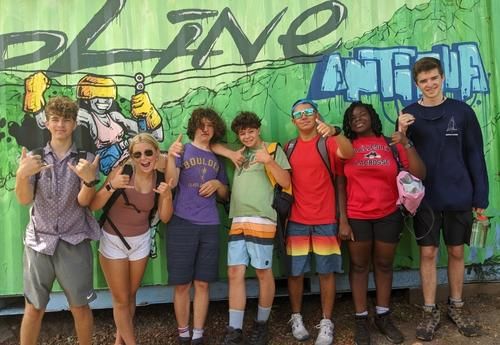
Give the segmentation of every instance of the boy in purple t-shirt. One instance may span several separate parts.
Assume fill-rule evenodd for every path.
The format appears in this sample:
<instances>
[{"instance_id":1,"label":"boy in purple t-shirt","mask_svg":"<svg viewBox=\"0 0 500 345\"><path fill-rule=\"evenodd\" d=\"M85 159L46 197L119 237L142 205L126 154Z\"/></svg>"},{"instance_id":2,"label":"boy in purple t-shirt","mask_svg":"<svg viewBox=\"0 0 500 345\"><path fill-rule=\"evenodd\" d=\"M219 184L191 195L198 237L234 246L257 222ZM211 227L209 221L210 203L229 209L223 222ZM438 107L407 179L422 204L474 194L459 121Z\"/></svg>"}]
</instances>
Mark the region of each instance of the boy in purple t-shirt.
<instances>
[{"instance_id":1,"label":"boy in purple t-shirt","mask_svg":"<svg viewBox=\"0 0 500 345\"><path fill-rule=\"evenodd\" d=\"M167 264L169 285L174 285L174 305L179 335L179 344L203 344L203 328L208 310L209 298L209 283L218 280L219 226L220 222L216 205L216 197L224 200L228 200L228 182L222 163L211 150L210 146L225 134L225 124L218 114L210 108L199 108L194 110L188 123L187 135L192 141L182 147L181 136L172 144L169 150L167 169L167 177L173 179L173 187L178 186L174 201L174 215L168 225L167 238ZM193 335L191 340L189 328L190 289L194 284L194 296Z\"/></svg>"}]
</instances>

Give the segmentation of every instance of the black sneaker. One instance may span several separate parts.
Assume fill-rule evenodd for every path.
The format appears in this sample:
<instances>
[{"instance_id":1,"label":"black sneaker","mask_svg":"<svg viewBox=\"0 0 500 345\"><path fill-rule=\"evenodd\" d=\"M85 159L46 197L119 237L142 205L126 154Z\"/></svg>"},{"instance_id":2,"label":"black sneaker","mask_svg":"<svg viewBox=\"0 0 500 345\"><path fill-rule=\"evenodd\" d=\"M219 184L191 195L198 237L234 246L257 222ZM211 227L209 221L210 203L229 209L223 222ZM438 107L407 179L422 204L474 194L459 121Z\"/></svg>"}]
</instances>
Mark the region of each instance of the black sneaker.
<instances>
[{"instance_id":1,"label":"black sneaker","mask_svg":"<svg viewBox=\"0 0 500 345\"><path fill-rule=\"evenodd\" d=\"M440 321L440 313L437 307L427 306L423 306L423 310L422 319L418 325L416 329L416 338L425 341L431 341L433 338L437 329L438 329Z\"/></svg>"},{"instance_id":2,"label":"black sneaker","mask_svg":"<svg viewBox=\"0 0 500 345\"><path fill-rule=\"evenodd\" d=\"M388 341L394 344L400 344L404 342L404 337L400 330L395 326L390 315L390 311L380 314L375 314L374 322L377 327L381 333L385 336Z\"/></svg>"},{"instance_id":3,"label":"black sneaker","mask_svg":"<svg viewBox=\"0 0 500 345\"><path fill-rule=\"evenodd\" d=\"M178 344L183 345L191 344L191 338L189 337L184 337L178 336Z\"/></svg>"},{"instance_id":4,"label":"black sneaker","mask_svg":"<svg viewBox=\"0 0 500 345\"><path fill-rule=\"evenodd\" d=\"M266 321L261 321L255 320L253 326L251 333L248 339L247 340L247 344L252 345L267 345L268 341L268 325Z\"/></svg>"},{"instance_id":5,"label":"black sneaker","mask_svg":"<svg viewBox=\"0 0 500 345\"><path fill-rule=\"evenodd\" d=\"M452 302L448 302L447 314L453 323L457 326L460 333L465 336L470 337L480 336L478 325L467 315L465 313L463 308L464 302Z\"/></svg>"},{"instance_id":6,"label":"black sneaker","mask_svg":"<svg viewBox=\"0 0 500 345\"><path fill-rule=\"evenodd\" d=\"M193 339L192 339L190 344L193 345L203 345L205 344L204 339L204 337L199 338Z\"/></svg>"},{"instance_id":7,"label":"black sneaker","mask_svg":"<svg viewBox=\"0 0 500 345\"><path fill-rule=\"evenodd\" d=\"M243 335L241 329L236 329L232 327L227 327L225 336L221 345L244 345L245 343Z\"/></svg>"},{"instance_id":8,"label":"black sneaker","mask_svg":"<svg viewBox=\"0 0 500 345\"><path fill-rule=\"evenodd\" d=\"M370 331L369 326L368 315L364 315L366 316L355 316L355 332L354 339L355 345L370 345L371 343Z\"/></svg>"}]
</instances>

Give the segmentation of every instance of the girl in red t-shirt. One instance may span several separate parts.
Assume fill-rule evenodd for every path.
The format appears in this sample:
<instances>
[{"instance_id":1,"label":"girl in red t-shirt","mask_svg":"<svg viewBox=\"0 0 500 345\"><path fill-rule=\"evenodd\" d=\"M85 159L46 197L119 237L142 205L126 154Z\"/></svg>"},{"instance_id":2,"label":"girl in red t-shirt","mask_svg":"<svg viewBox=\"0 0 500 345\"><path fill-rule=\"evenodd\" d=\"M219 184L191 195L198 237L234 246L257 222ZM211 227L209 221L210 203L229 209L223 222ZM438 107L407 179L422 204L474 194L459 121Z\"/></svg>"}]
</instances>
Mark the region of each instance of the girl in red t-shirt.
<instances>
[{"instance_id":1,"label":"girl in red t-shirt","mask_svg":"<svg viewBox=\"0 0 500 345\"><path fill-rule=\"evenodd\" d=\"M395 253L403 227L403 216L396 204L398 193L396 182L398 167L390 145L396 145L402 166L421 179L425 177L425 167L412 144L402 132L395 132L391 138L385 138L382 133L382 125L379 117L372 105L359 102L355 102L345 111L343 123L345 135L351 140L355 153L351 159L344 161L343 174L338 177L339 208L340 212L339 235L341 239L347 240L350 257L350 282L355 308L355 340L357 344L370 344L367 304L367 296L369 265L372 260L376 287L376 309L375 324L390 342L398 344L404 342L404 336L392 322L389 308L392 285L392 270Z\"/></svg>"}]
</instances>

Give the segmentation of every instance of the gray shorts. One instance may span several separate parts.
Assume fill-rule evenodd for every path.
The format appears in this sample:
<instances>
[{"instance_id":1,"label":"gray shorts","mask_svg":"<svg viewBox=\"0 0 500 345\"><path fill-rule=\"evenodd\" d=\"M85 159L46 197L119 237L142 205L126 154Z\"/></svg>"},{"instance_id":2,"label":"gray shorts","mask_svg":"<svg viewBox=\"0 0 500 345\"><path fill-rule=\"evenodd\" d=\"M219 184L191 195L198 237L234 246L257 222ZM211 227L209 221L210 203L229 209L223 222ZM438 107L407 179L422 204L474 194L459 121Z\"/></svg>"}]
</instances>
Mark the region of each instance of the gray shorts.
<instances>
[{"instance_id":1,"label":"gray shorts","mask_svg":"<svg viewBox=\"0 0 500 345\"><path fill-rule=\"evenodd\" d=\"M70 306L84 306L96 299L96 295L93 286L93 258L89 240L86 240L76 245L73 245L61 240L52 256L40 253L26 246L24 251L23 264L24 295L28 302L33 305L36 309L45 309L48 303L53 284L56 278L64 292Z\"/></svg>"}]
</instances>

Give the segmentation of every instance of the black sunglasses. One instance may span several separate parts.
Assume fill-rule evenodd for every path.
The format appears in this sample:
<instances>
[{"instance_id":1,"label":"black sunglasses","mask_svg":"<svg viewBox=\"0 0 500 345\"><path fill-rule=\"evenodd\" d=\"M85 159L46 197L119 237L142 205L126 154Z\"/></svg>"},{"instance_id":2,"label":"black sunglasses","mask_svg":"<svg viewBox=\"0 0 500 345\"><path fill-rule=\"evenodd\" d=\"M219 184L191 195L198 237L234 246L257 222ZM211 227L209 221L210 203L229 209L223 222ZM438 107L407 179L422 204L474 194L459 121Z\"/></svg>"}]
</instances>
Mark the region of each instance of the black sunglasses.
<instances>
[{"instance_id":1,"label":"black sunglasses","mask_svg":"<svg viewBox=\"0 0 500 345\"><path fill-rule=\"evenodd\" d=\"M149 149L148 149L143 152L138 151L134 152L131 154L134 159L139 159L141 158L143 154L147 157L149 157L153 156L154 152L153 150Z\"/></svg>"}]
</instances>

